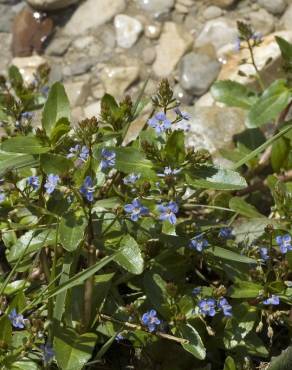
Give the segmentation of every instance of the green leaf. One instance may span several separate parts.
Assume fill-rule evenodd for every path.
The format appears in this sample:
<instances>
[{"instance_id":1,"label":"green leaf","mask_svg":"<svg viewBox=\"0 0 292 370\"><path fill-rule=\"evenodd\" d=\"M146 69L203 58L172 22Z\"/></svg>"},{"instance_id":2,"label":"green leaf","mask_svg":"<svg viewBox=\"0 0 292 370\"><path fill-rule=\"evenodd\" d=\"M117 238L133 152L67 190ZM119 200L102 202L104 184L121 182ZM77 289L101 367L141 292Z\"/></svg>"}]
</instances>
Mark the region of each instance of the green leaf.
<instances>
[{"instance_id":1,"label":"green leaf","mask_svg":"<svg viewBox=\"0 0 292 370\"><path fill-rule=\"evenodd\" d=\"M61 155L55 154L42 154L40 157L40 165L45 173L47 174L51 174L51 173L60 175L64 175L69 172L69 171L73 166L73 162L69 159Z\"/></svg>"},{"instance_id":2,"label":"green leaf","mask_svg":"<svg viewBox=\"0 0 292 370\"><path fill-rule=\"evenodd\" d=\"M234 285L229 288L229 296L233 298L240 298L238 299L247 298L254 298L258 297L263 290L265 288L260 284L248 281L244 281L238 280Z\"/></svg>"},{"instance_id":3,"label":"green leaf","mask_svg":"<svg viewBox=\"0 0 292 370\"><path fill-rule=\"evenodd\" d=\"M129 235L125 235L121 240L120 245L120 253L116 256L115 261L126 270L132 273L137 275L142 273L144 268L144 262L140 248L134 238Z\"/></svg>"},{"instance_id":4,"label":"green leaf","mask_svg":"<svg viewBox=\"0 0 292 370\"><path fill-rule=\"evenodd\" d=\"M255 103L252 107L247 117L246 125L250 128L259 127L269 122L278 116L285 108L288 104L291 96L289 89L287 88L285 80L277 80L270 85L270 86Z\"/></svg>"},{"instance_id":5,"label":"green leaf","mask_svg":"<svg viewBox=\"0 0 292 370\"><path fill-rule=\"evenodd\" d=\"M74 330L67 328L61 328L57 332L54 338L54 348L56 353L55 356L59 367L63 370L81 370L90 358L91 358L97 337L95 333L86 333L79 336Z\"/></svg>"},{"instance_id":6,"label":"green leaf","mask_svg":"<svg viewBox=\"0 0 292 370\"><path fill-rule=\"evenodd\" d=\"M8 284L7 285L2 293L8 296L13 295L19 291L19 290L24 291L30 285L28 281L24 280L16 280ZM0 284L0 291L2 287Z\"/></svg>"},{"instance_id":7,"label":"green leaf","mask_svg":"<svg viewBox=\"0 0 292 370\"><path fill-rule=\"evenodd\" d=\"M256 99L255 93L249 89L245 86L237 82L229 80L224 80L226 81L221 81L215 82L211 88L211 93L216 101L220 102L232 107L237 107L245 109L249 109L254 103Z\"/></svg>"},{"instance_id":8,"label":"green leaf","mask_svg":"<svg viewBox=\"0 0 292 370\"><path fill-rule=\"evenodd\" d=\"M4 315L0 317L0 329L1 327L0 334L0 342L4 343L8 346L11 342L12 338L12 328L11 323L7 315Z\"/></svg>"},{"instance_id":9,"label":"green leaf","mask_svg":"<svg viewBox=\"0 0 292 370\"><path fill-rule=\"evenodd\" d=\"M246 180L242 177L236 172L228 169L224 169L208 166L206 166L201 168L192 170L192 172L189 172L187 176L187 183L191 186L201 188L221 190L237 190L245 188L247 185Z\"/></svg>"},{"instance_id":10,"label":"green leaf","mask_svg":"<svg viewBox=\"0 0 292 370\"><path fill-rule=\"evenodd\" d=\"M56 143L61 137L70 131L70 123L67 118L61 118L56 124L54 128L51 133L51 141L52 143Z\"/></svg>"},{"instance_id":11,"label":"green leaf","mask_svg":"<svg viewBox=\"0 0 292 370\"><path fill-rule=\"evenodd\" d=\"M55 230L47 229L37 234L33 231L29 231L22 235L12 247L9 252L6 259L10 262L14 262L18 260L18 259L22 254L25 250L24 256L28 254L36 251L48 245L51 245L55 243Z\"/></svg>"},{"instance_id":12,"label":"green leaf","mask_svg":"<svg viewBox=\"0 0 292 370\"><path fill-rule=\"evenodd\" d=\"M42 118L42 126L48 136L51 137L53 132L54 136L55 136L54 130L57 124L60 119L65 118L69 121L70 119L70 106L69 101L64 88L62 84L57 82L53 84L50 90L48 98L44 107Z\"/></svg>"},{"instance_id":13,"label":"green leaf","mask_svg":"<svg viewBox=\"0 0 292 370\"><path fill-rule=\"evenodd\" d=\"M290 152L291 148L287 139L286 139L282 137L275 141L272 147L271 158L271 164L274 171L277 172L281 169L285 168L285 162L286 162Z\"/></svg>"},{"instance_id":14,"label":"green leaf","mask_svg":"<svg viewBox=\"0 0 292 370\"><path fill-rule=\"evenodd\" d=\"M14 169L20 169L26 167L34 167L38 165L38 160L39 159L34 156L26 154L7 153L0 150L0 176L2 176L5 172L10 171Z\"/></svg>"},{"instance_id":15,"label":"green leaf","mask_svg":"<svg viewBox=\"0 0 292 370\"><path fill-rule=\"evenodd\" d=\"M230 199L229 204L230 209L231 209L243 216L250 218L252 218L257 217L255 218L261 217L265 217L261 214L260 214L254 206L246 202L243 198L238 197L234 197Z\"/></svg>"},{"instance_id":16,"label":"green leaf","mask_svg":"<svg viewBox=\"0 0 292 370\"><path fill-rule=\"evenodd\" d=\"M205 252L205 253L221 259L225 259L228 260L233 261L250 264L257 264L256 260L227 249L220 247L215 246L215 247L208 248Z\"/></svg>"},{"instance_id":17,"label":"green leaf","mask_svg":"<svg viewBox=\"0 0 292 370\"><path fill-rule=\"evenodd\" d=\"M81 242L84 238L84 233L87 226L87 220L83 212L77 212L71 211L63 216L60 223L59 228L59 241L67 251L72 252L76 250Z\"/></svg>"},{"instance_id":18,"label":"green leaf","mask_svg":"<svg viewBox=\"0 0 292 370\"><path fill-rule=\"evenodd\" d=\"M22 359L12 363L9 368L11 370L40 370L39 366L33 361L27 358L24 358Z\"/></svg>"},{"instance_id":19,"label":"green leaf","mask_svg":"<svg viewBox=\"0 0 292 370\"><path fill-rule=\"evenodd\" d=\"M61 284L57 287L49 291L47 298L51 298L51 297L55 296L64 291L80 284L87 279L93 275L105 266L110 262L116 258L116 254L113 254L113 255L105 257L97 262L97 263L82 271L81 271L74 276L69 279L65 282Z\"/></svg>"},{"instance_id":20,"label":"green leaf","mask_svg":"<svg viewBox=\"0 0 292 370\"><path fill-rule=\"evenodd\" d=\"M184 143L185 139L185 135L183 131L178 131L176 130L169 136L165 147L165 154L166 160L168 164L174 167L174 166L178 166L185 161L185 147Z\"/></svg>"},{"instance_id":21,"label":"green leaf","mask_svg":"<svg viewBox=\"0 0 292 370\"><path fill-rule=\"evenodd\" d=\"M16 153L37 154L49 152L50 148L47 143L43 140L37 137L29 136L18 136L7 139L1 145L1 150L8 152Z\"/></svg>"},{"instance_id":22,"label":"green leaf","mask_svg":"<svg viewBox=\"0 0 292 370\"><path fill-rule=\"evenodd\" d=\"M194 327L193 327L189 324L183 324L182 326L181 324L177 330L176 336L177 335L181 336L180 337L185 339L189 341L189 343L185 343L181 346L187 351L200 360L201 360L205 359L206 355L206 349L203 343L199 334Z\"/></svg>"},{"instance_id":23,"label":"green leaf","mask_svg":"<svg viewBox=\"0 0 292 370\"><path fill-rule=\"evenodd\" d=\"M290 121L284 129L283 129L278 133L269 139L263 144L253 151L240 160L232 166L232 169L235 170L237 169L248 162L254 158L268 147L279 138L289 132L292 128L291 122Z\"/></svg>"},{"instance_id":24,"label":"green leaf","mask_svg":"<svg viewBox=\"0 0 292 370\"><path fill-rule=\"evenodd\" d=\"M235 362L232 357L228 356L225 361L224 365L224 369L222 370L237 370Z\"/></svg>"},{"instance_id":25,"label":"green leaf","mask_svg":"<svg viewBox=\"0 0 292 370\"><path fill-rule=\"evenodd\" d=\"M281 52L283 58L286 62L291 63L292 59L292 44L287 41L284 39L278 36L275 36L276 41L278 44L280 48Z\"/></svg>"},{"instance_id":26,"label":"green leaf","mask_svg":"<svg viewBox=\"0 0 292 370\"><path fill-rule=\"evenodd\" d=\"M9 67L8 74L10 82L13 88L17 89L16 90L20 87L22 87L23 83L23 79L21 74L18 68L14 65L13 65Z\"/></svg>"},{"instance_id":27,"label":"green leaf","mask_svg":"<svg viewBox=\"0 0 292 370\"><path fill-rule=\"evenodd\" d=\"M284 350L280 355L276 357L272 357L272 361L271 361L269 366L268 366L267 370L289 370L291 369L292 359L292 346L290 346Z\"/></svg>"}]
</instances>

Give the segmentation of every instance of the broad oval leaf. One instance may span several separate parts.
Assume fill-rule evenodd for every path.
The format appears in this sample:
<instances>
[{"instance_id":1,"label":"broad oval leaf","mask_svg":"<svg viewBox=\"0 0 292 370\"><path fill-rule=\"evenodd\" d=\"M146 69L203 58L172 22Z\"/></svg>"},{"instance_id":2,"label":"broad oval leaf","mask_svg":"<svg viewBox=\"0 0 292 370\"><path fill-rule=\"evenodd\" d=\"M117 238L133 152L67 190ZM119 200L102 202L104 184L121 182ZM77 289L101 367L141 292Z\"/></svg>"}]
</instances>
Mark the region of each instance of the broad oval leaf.
<instances>
[{"instance_id":1,"label":"broad oval leaf","mask_svg":"<svg viewBox=\"0 0 292 370\"><path fill-rule=\"evenodd\" d=\"M62 175L66 174L73 166L73 161L61 155L48 153L46 154L42 154L40 157L40 165L43 170L46 174L51 174L51 173L55 174Z\"/></svg>"},{"instance_id":2,"label":"broad oval leaf","mask_svg":"<svg viewBox=\"0 0 292 370\"><path fill-rule=\"evenodd\" d=\"M1 146L1 150L8 152L18 153L35 154L45 153L51 150L50 149L50 148L46 142L45 142L41 139L37 137L27 136L18 136L7 139L3 142Z\"/></svg>"},{"instance_id":3,"label":"broad oval leaf","mask_svg":"<svg viewBox=\"0 0 292 370\"><path fill-rule=\"evenodd\" d=\"M75 251L83 239L85 230L87 226L87 222L86 218L83 213L79 212L70 212L63 216L60 223L59 228L59 239L64 248L65 249L70 252Z\"/></svg>"},{"instance_id":4,"label":"broad oval leaf","mask_svg":"<svg viewBox=\"0 0 292 370\"><path fill-rule=\"evenodd\" d=\"M187 324L180 325L178 329L177 330L176 335L179 335L180 337L189 341L189 343L185 343L181 345L187 351L200 360L201 360L205 359L206 355L206 349L198 332L197 331L194 327L187 323Z\"/></svg>"},{"instance_id":5,"label":"broad oval leaf","mask_svg":"<svg viewBox=\"0 0 292 370\"><path fill-rule=\"evenodd\" d=\"M123 237L120 243L120 253L116 256L115 261L126 270L132 273L137 275L142 273L144 268L144 262L140 248L136 241L129 235L125 235L127 236Z\"/></svg>"},{"instance_id":6,"label":"broad oval leaf","mask_svg":"<svg viewBox=\"0 0 292 370\"><path fill-rule=\"evenodd\" d=\"M230 199L229 204L230 209L231 209L240 214L246 217L250 218L254 218L254 217L258 218L261 217L265 217L260 213L259 213L257 209L252 205L246 202L243 198L238 197L234 197Z\"/></svg>"},{"instance_id":7,"label":"broad oval leaf","mask_svg":"<svg viewBox=\"0 0 292 370\"><path fill-rule=\"evenodd\" d=\"M216 247L211 247L206 250L205 253L224 260L229 260L244 263L252 264L256 264L257 262L256 260L227 249L220 247L214 246Z\"/></svg>"},{"instance_id":8,"label":"broad oval leaf","mask_svg":"<svg viewBox=\"0 0 292 370\"><path fill-rule=\"evenodd\" d=\"M2 176L5 172L10 171L14 169L20 169L25 167L29 167L29 168L37 166L39 163L39 161L37 157L32 155L26 154L12 153L4 152L0 150L0 176Z\"/></svg>"},{"instance_id":9,"label":"broad oval leaf","mask_svg":"<svg viewBox=\"0 0 292 370\"><path fill-rule=\"evenodd\" d=\"M228 356L225 361L224 365L224 369L222 370L237 370L236 367L235 361L234 361L232 357Z\"/></svg>"}]
</instances>

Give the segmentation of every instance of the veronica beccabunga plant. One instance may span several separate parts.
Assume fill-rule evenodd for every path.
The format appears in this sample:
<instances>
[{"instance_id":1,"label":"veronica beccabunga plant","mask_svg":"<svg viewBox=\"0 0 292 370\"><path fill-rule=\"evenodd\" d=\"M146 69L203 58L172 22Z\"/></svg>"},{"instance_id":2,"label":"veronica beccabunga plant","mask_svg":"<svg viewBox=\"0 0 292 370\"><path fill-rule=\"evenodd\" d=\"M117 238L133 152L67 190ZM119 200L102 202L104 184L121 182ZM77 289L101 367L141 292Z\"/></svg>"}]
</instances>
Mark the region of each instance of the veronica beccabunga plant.
<instances>
[{"instance_id":1,"label":"veronica beccabunga plant","mask_svg":"<svg viewBox=\"0 0 292 370\"><path fill-rule=\"evenodd\" d=\"M159 362L163 368L184 369L253 369L263 365L289 345L290 309L292 302L291 201L291 161L282 155L276 140L284 140L291 151L291 125L283 115L291 99L291 89L286 83L276 81L279 94L289 94L289 99L281 105L271 102L270 116L260 117L253 112L260 105L264 109L266 96L274 96L269 89L262 93L249 92L232 81L216 83L212 90L215 97L224 104L235 102L228 94L230 85L244 109L249 109L248 132L262 139L258 147L243 146L242 142L236 140L234 152L227 153L232 166L226 169L216 166L207 150L185 147L185 136L189 132L191 117L181 109L167 80L161 81L156 95L152 99L152 113L135 140L129 134L132 125L150 100L132 101L128 96L119 103L107 93L102 99L100 116L81 121L75 129L71 129L69 103L63 86L57 82L51 87L43 109L41 124L36 128L31 123L31 112L43 105L41 86L30 90L29 104L23 96L27 93L19 72L13 67L9 74L15 85L2 81L0 105L1 120L8 136L1 138L0 163L0 269L0 365L6 369L119 369L122 364L130 364L139 369L154 369ZM253 49L262 41L241 24L239 37ZM269 137L258 128L277 116L281 116L273 136ZM272 153L265 165L261 164L261 154L272 145Z\"/></svg>"}]
</instances>

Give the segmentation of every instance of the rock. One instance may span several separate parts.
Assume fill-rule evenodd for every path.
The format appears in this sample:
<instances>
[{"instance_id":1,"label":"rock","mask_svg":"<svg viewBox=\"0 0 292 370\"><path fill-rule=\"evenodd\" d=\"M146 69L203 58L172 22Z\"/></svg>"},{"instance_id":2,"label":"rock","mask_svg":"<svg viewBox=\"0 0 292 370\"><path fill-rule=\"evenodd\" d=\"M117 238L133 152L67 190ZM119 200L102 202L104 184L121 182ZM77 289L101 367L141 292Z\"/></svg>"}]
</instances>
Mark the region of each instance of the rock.
<instances>
[{"instance_id":1,"label":"rock","mask_svg":"<svg viewBox=\"0 0 292 370\"><path fill-rule=\"evenodd\" d=\"M77 3L81 1L79 0L26 0L31 7L35 9L46 11L51 10L55 10L64 8Z\"/></svg>"},{"instance_id":2,"label":"rock","mask_svg":"<svg viewBox=\"0 0 292 370\"><path fill-rule=\"evenodd\" d=\"M219 18L206 22L204 26L196 40L195 46L200 47L205 46L211 43L217 51L226 45L230 44L234 45L236 41L238 36L238 32L236 26L234 22L228 19L223 18Z\"/></svg>"},{"instance_id":3,"label":"rock","mask_svg":"<svg viewBox=\"0 0 292 370\"><path fill-rule=\"evenodd\" d=\"M33 51L35 51L40 54L45 42L50 35L53 31L53 23L52 19L42 15L37 12L32 12L29 8L25 8L15 17L12 30L13 36L12 46L12 50L13 56L20 57L24 57L32 55Z\"/></svg>"},{"instance_id":4,"label":"rock","mask_svg":"<svg viewBox=\"0 0 292 370\"><path fill-rule=\"evenodd\" d=\"M181 61L180 66L180 83L183 88L188 92L195 96L199 96L206 92L211 85L217 77L221 69L221 65L218 61L213 59L205 54L201 54L193 52L184 56Z\"/></svg>"},{"instance_id":5,"label":"rock","mask_svg":"<svg viewBox=\"0 0 292 370\"><path fill-rule=\"evenodd\" d=\"M116 37L118 46L125 48L131 48L136 42L143 29L142 23L138 20L134 18L124 14L115 15L114 24L116 31Z\"/></svg>"},{"instance_id":6,"label":"rock","mask_svg":"<svg viewBox=\"0 0 292 370\"><path fill-rule=\"evenodd\" d=\"M106 65L102 70L100 75L100 79L104 86L106 92L118 98L122 97L129 86L138 79L140 69L138 63L129 62L125 64L120 66L114 65Z\"/></svg>"},{"instance_id":7,"label":"rock","mask_svg":"<svg viewBox=\"0 0 292 370\"><path fill-rule=\"evenodd\" d=\"M63 75L67 77L72 76L76 76L84 74L88 72L93 66L95 61L91 58L87 58L83 57L78 60L73 62L70 64L66 65L63 69Z\"/></svg>"},{"instance_id":8,"label":"rock","mask_svg":"<svg viewBox=\"0 0 292 370\"><path fill-rule=\"evenodd\" d=\"M36 55L28 57L19 57L13 58L11 64L14 65L19 68L20 72L21 73L24 80L27 84L32 83L35 78L35 74L38 68L43 65L47 64L47 60L44 58L40 56Z\"/></svg>"},{"instance_id":9,"label":"rock","mask_svg":"<svg viewBox=\"0 0 292 370\"><path fill-rule=\"evenodd\" d=\"M278 14L282 14L286 8L287 4L285 0L258 0L258 4L264 8L269 12L276 15Z\"/></svg>"},{"instance_id":10,"label":"rock","mask_svg":"<svg viewBox=\"0 0 292 370\"><path fill-rule=\"evenodd\" d=\"M192 105L192 103L194 99L194 97L186 92L179 84L176 84L173 89L174 97L179 100L182 104L187 105Z\"/></svg>"},{"instance_id":11,"label":"rock","mask_svg":"<svg viewBox=\"0 0 292 370\"><path fill-rule=\"evenodd\" d=\"M290 5L289 5L284 14L282 18L281 19L281 24L282 24L284 29L288 30L292 30L292 4Z\"/></svg>"},{"instance_id":12,"label":"rock","mask_svg":"<svg viewBox=\"0 0 292 370\"><path fill-rule=\"evenodd\" d=\"M227 8L231 6L235 3L236 0L211 0L212 5L215 5L221 8Z\"/></svg>"},{"instance_id":13,"label":"rock","mask_svg":"<svg viewBox=\"0 0 292 370\"><path fill-rule=\"evenodd\" d=\"M161 23L156 22L151 24L146 25L145 30L145 36L150 39L156 39L160 36L162 27L161 24Z\"/></svg>"},{"instance_id":14,"label":"rock","mask_svg":"<svg viewBox=\"0 0 292 370\"><path fill-rule=\"evenodd\" d=\"M90 87L88 79L83 81L71 82L69 82L65 83L64 86L72 109L74 107L83 105L85 102L90 93Z\"/></svg>"},{"instance_id":15,"label":"rock","mask_svg":"<svg viewBox=\"0 0 292 370\"><path fill-rule=\"evenodd\" d=\"M74 39L73 45L76 49L83 50L90 45L94 43L94 41L95 41L93 36L83 36L79 38L78 37L75 41Z\"/></svg>"},{"instance_id":16,"label":"rock","mask_svg":"<svg viewBox=\"0 0 292 370\"><path fill-rule=\"evenodd\" d=\"M96 102L92 103L84 108L85 118L89 118L94 117L92 116L98 117L101 111L101 101Z\"/></svg>"},{"instance_id":17,"label":"rock","mask_svg":"<svg viewBox=\"0 0 292 370\"><path fill-rule=\"evenodd\" d=\"M249 22L250 22L254 30L261 33L263 35L267 35L272 32L274 31L275 23L274 17L264 9L260 9L260 10L248 13Z\"/></svg>"},{"instance_id":18,"label":"rock","mask_svg":"<svg viewBox=\"0 0 292 370\"><path fill-rule=\"evenodd\" d=\"M153 63L156 57L156 52L154 48L152 47L147 47L149 48L145 48L142 53L142 58L144 63L149 65Z\"/></svg>"},{"instance_id":19,"label":"rock","mask_svg":"<svg viewBox=\"0 0 292 370\"><path fill-rule=\"evenodd\" d=\"M172 22L166 22L165 24L157 46L156 47L156 52L157 56L154 64L153 65L153 70L155 74L159 77L165 77L169 75L174 69L180 60L183 55L192 47L193 39L191 35Z\"/></svg>"},{"instance_id":20,"label":"rock","mask_svg":"<svg viewBox=\"0 0 292 370\"><path fill-rule=\"evenodd\" d=\"M186 6L182 4L178 3L176 3L175 8L175 9L178 13L187 14L189 12L189 8Z\"/></svg>"},{"instance_id":21,"label":"rock","mask_svg":"<svg viewBox=\"0 0 292 370\"><path fill-rule=\"evenodd\" d=\"M12 11L11 6L7 5L1 5L0 3L0 32L5 32L7 33L11 31L12 20L13 20L14 15Z\"/></svg>"},{"instance_id":22,"label":"rock","mask_svg":"<svg viewBox=\"0 0 292 370\"><path fill-rule=\"evenodd\" d=\"M117 14L123 12L126 6L125 0L97 0L87 0L80 5L75 12L65 27L64 32L69 35L77 35L84 34L87 30L92 28L96 28L104 24L109 21Z\"/></svg>"},{"instance_id":23,"label":"rock","mask_svg":"<svg viewBox=\"0 0 292 370\"><path fill-rule=\"evenodd\" d=\"M292 32L286 31L278 32L265 37L262 44L254 49L254 56L257 67L266 85L268 85L276 79L281 77L281 53L275 38L276 35L285 39L289 42L292 42ZM226 56L227 63L223 65L220 73L218 79L222 80L229 79L239 82L245 85L249 85L256 86L255 72L254 67L249 63L241 64L240 62L245 59L250 61L249 54L247 49L243 49L238 53L230 52L230 54Z\"/></svg>"},{"instance_id":24,"label":"rock","mask_svg":"<svg viewBox=\"0 0 292 370\"><path fill-rule=\"evenodd\" d=\"M12 38L11 34L7 33L0 33L1 56L0 59L0 74L6 74L8 65L10 64L11 57L10 46Z\"/></svg>"},{"instance_id":25,"label":"rock","mask_svg":"<svg viewBox=\"0 0 292 370\"><path fill-rule=\"evenodd\" d=\"M203 13L204 18L207 20L209 20L220 17L223 13L222 9L216 6L209 6L208 9L207 7Z\"/></svg>"},{"instance_id":26,"label":"rock","mask_svg":"<svg viewBox=\"0 0 292 370\"><path fill-rule=\"evenodd\" d=\"M76 107L71 110L71 123L72 127L77 127L77 124L85 118L85 116L84 111L82 107Z\"/></svg>"},{"instance_id":27,"label":"rock","mask_svg":"<svg viewBox=\"0 0 292 370\"><path fill-rule=\"evenodd\" d=\"M150 13L156 17L164 13L168 13L170 10L174 5L174 0L136 0L140 8L145 11Z\"/></svg>"},{"instance_id":28,"label":"rock","mask_svg":"<svg viewBox=\"0 0 292 370\"><path fill-rule=\"evenodd\" d=\"M196 106L186 109L191 116L190 125L190 131L187 136L186 141L187 146L194 147L196 150L202 148L209 150L212 154L216 154L222 148L227 148L232 146L232 139L234 135L239 133L245 129L245 112L241 109L226 107L219 107L215 105L210 107L198 107Z\"/></svg>"},{"instance_id":29,"label":"rock","mask_svg":"<svg viewBox=\"0 0 292 370\"><path fill-rule=\"evenodd\" d=\"M71 43L71 39L66 37L61 37L57 38L54 38L46 50L48 55L57 56L63 56L67 51Z\"/></svg>"}]
</instances>

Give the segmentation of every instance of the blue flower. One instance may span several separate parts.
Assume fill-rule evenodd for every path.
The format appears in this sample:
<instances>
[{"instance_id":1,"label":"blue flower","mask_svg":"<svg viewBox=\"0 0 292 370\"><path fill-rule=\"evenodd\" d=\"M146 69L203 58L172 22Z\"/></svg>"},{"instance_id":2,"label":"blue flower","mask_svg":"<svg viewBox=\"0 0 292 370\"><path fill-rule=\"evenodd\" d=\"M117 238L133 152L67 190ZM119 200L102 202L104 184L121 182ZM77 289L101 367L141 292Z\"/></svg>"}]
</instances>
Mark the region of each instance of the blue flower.
<instances>
[{"instance_id":1,"label":"blue flower","mask_svg":"<svg viewBox=\"0 0 292 370\"><path fill-rule=\"evenodd\" d=\"M190 240L189 246L191 249L195 249L196 251L201 252L206 248L207 248L209 244L208 240L204 239L202 235L201 234L196 236Z\"/></svg>"},{"instance_id":2,"label":"blue flower","mask_svg":"<svg viewBox=\"0 0 292 370\"><path fill-rule=\"evenodd\" d=\"M2 203L5 199L5 193L1 191L0 192L0 203Z\"/></svg>"},{"instance_id":3,"label":"blue flower","mask_svg":"<svg viewBox=\"0 0 292 370\"><path fill-rule=\"evenodd\" d=\"M227 299L223 297L218 300L218 308L222 309L223 311L224 316L231 317L232 315L232 306L228 303Z\"/></svg>"},{"instance_id":4,"label":"blue flower","mask_svg":"<svg viewBox=\"0 0 292 370\"><path fill-rule=\"evenodd\" d=\"M115 338L115 339L118 343L123 340L125 339L123 335L121 334L123 333L118 333Z\"/></svg>"},{"instance_id":5,"label":"blue flower","mask_svg":"<svg viewBox=\"0 0 292 370\"><path fill-rule=\"evenodd\" d=\"M198 304L199 308L199 312L202 314L204 314L212 317L215 316L216 312L216 301L212 298L207 298L209 299L204 299L200 300Z\"/></svg>"},{"instance_id":6,"label":"blue flower","mask_svg":"<svg viewBox=\"0 0 292 370\"><path fill-rule=\"evenodd\" d=\"M37 176L30 176L27 181L28 185L32 187L34 191L35 190L38 189L38 188L40 185L39 177Z\"/></svg>"},{"instance_id":7,"label":"blue flower","mask_svg":"<svg viewBox=\"0 0 292 370\"><path fill-rule=\"evenodd\" d=\"M278 305L280 304L280 300L278 296L277 295L273 295L262 302L264 303L262 304L267 305Z\"/></svg>"},{"instance_id":8,"label":"blue flower","mask_svg":"<svg viewBox=\"0 0 292 370\"><path fill-rule=\"evenodd\" d=\"M175 224L177 219L176 216L179 210L179 208L176 202L172 201L165 205L160 204L157 208L160 213L161 213L159 217L160 220L164 221L168 220L173 226Z\"/></svg>"},{"instance_id":9,"label":"blue flower","mask_svg":"<svg viewBox=\"0 0 292 370\"><path fill-rule=\"evenodd\" d=\"M284 254L288 251L292 250L291 240L291 236L288 234L287 234L283 236L277 236L276 238L276 242L279 246L282 253Z\"/></svg>"},{"instance_id":10,"label":"blue flower","mask_svg":"<svg viewBox=\"0 0 292 370\"><path fill-rule=\"evenodd\" d=\"M59 181L60 181L60 177L58 176L59 175L49 174L47 178L46 182L44 186L46 189L47 194L49 194L53 193Z\"/></svg>"},{"instance_id":11,"label":"blue flower","mask_svg":"<svg viewBox=\"0 0 292 370\"><path fill-rule=\"evenodd\" d=\"M264 247L263 247L259 249L261 259L265 261L267 261L269 258L268 252L268 248Z\"/></svg>"},{"instance_id":12,"label":"blue flower","mask_svg":"<svg viewBox=\"0 0 292 370\"><path fill-rule=\"evenodd\" d=\"M196 296L197 295L201 293L202 289L201 287L197 287L192 290L192 294Z\"/></svg>"},{"instance_id":13,"label":"blue flower","mask_svg":"<svg viewBox=\"0 0 292 370\"><path fill-rule=\"evenodd\" d=\"M154 332L161 323L161 322L157 317L157 312L153 309L149 311L145 313L144 313L141 320L143 324L144 325L148 327L149 332Z\"/></svg>"},{"instance_id":14,"label":"blue flower","mask_svg":"<svg viewBox=\"0 0 292 370\"><path fill-rule=\"evenodd\" d=\"M124 177L123 181L125 185L128 185L133 184L139 179L141 175L139 174L132 173L128 175L129 176Z\"/></svg>"},{"instance_id":15,"label":"blue flower","mask_svg":"<svg viewBox=\"0 0 292 370\"><path fill-rule=\"evenodd\" d=\"M138 199L134 199L131 204L126 204L124 207L124 209L126 213L130 213L131 215L130 217L132 221L137 221L141 216L146 215L150 212L149 211L147 207L144 207Z\"/></svg>"},{"instance_id":16,"label":"blue flower","mask_svg":"<svg viewBox=\"0 0 292 370\"><path fill-rule=\"evenodd\" d=\"M218 236L224 239L231 239L233 238L232 233L232 228L228 227L224 227L220 229Z\"/></svg>"},{"instance_id":17,"label":"blue flower","mask_svg":"<svg viewBox=\"0 0 292 370\"><path fill-rule=\"evenodd\" d=\"M263 37L262 33L258 32L254 32L251 37L251 39L255 41L257 43L261 42Z\"/></svg>"},{"instance_id":18,"label":"blue flower","mask_svg":"<svg viewBox=\"0 0 292 370\"><path fill-rule=\"evenodd\" d=\"M116 153L105 148L103 148L101 152L101 170L104 170L110 167L114 167L115 166L116 158Z\"/></svg>"},{"instance_id":19,"label":"blue flower","mask_svg":"<svg viewBox=\"0 0 292 370\"><path fill-rule=\"evenodd\" d=\"M181 169L171 169L171 167L165 167L164 169L164 173L158 173L158 176L161 177L173 177L181 171Z\"/></svg>"},{"instance_id":20,"label":"blue flower","mask_svg":"<svg viewBox=\"0 0 292 370\"><path fill-rule=\"evenodd\" d=\"M15 308L14 307L8 316L8 317L11 322L13 327L16 328L23 329L25 326L25 320L22 314L17 314L17 312Z\"/></svg>"},{"instance_id":21,"label":"blue flower","mask_svg":"<svg viewBox=\"0 0 292 370\"><path fill-rule=\"evenodd\" d=\"M87 146L82 146L78 144L74 145L76 146L70 148L69 151L70 152L67 156L67 158L73 158L78 156L79 159L85 162L88 158L89 154L89 150Z\"/></svg>"},{"instance_id":22,"label":"blue flower","mask_svg":"<svg viewBox=\"0 0 292 370\"><path fill-rule=\"evenodd\" d=\"M83 184L80 189L80 193L90 202L92 202L94 199L94 190L92 178L89 176L88 175L85 179Z\"/></svg>"},{"instance_id":23,"label":"blue flower","mask_svg":"<svg viewBox=\"0 0 292 370\"><path fill-rule=\"evenodd\" d=\"M153 128L154 128L157 134L161 134L171 127L171 121L167 119L165 113L161 112L159 112L153 117L148 120L148 125Z\"/></svg>"},{"instance_id":24,"label":"blue flower","mask_svg":"<svg viewBox=\"0 0 292 370\"><path fill-rule=\"evenodd\" d=\"M177 106L174 110L177 115L178 117L179 115L179 118L183 120L188 121L192 118L191 117L187 112L182 112Z\"/></svg>"},{"instance_id":25,"label":"blue flower","mask_svg":"<svg viewBox=\"0 0 292 370\"><path fill-rule=\"evenodd\" d=\"M47 343L45 345L41 345L41 348L43 352L43 360L45 364L47 364L54 358L55 354L55 353L51 345Z\"/></svg>"},{"instance_id":26,"label":"blue flower","mask_svg":"<svg viewBox=\"0 0 292 370\"><path fill-rule=\"evenodd\" d=\"M41 92L46 98L48 96L49 92L49 86L45 86L41 88Z\"/></svg>"}]
</instances>

